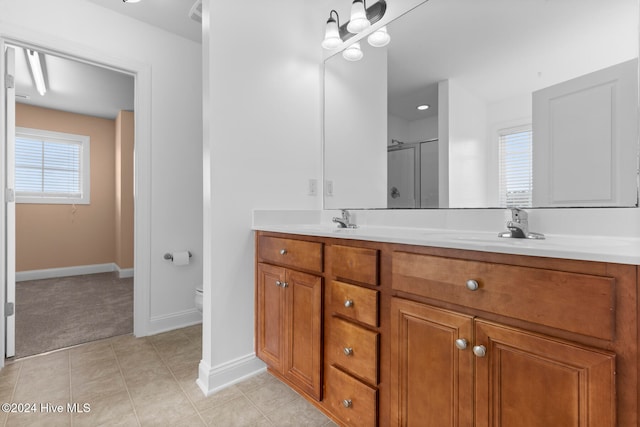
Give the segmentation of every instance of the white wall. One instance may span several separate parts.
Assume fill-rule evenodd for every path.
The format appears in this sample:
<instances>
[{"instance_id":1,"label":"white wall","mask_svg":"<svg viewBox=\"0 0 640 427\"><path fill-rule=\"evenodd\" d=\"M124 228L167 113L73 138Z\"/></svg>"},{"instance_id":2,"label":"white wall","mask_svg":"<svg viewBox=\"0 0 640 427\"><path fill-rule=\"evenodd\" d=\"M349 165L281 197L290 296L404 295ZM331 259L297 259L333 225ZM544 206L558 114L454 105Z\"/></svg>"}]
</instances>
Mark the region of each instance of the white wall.
<instances>
[{"instance_id":1,"label":"white wall","mask_svg":"<svg viewBox=\"0 0 640 427\"><path fill-rule=\"evenodd\" d=\"M486 154L487 150L486 109L486 104L465 88L458 84L455 80L449 79L449 111L448 143L449 155L449 207L453 208L462 207L486 207L486 202Z\"/></svg>"},{"instance_id":2,"label":"white wall","mask_svg":"<svg viewBox=\"0 0 640 427\"><path fill-rule=\"evenodd\" d=\"M210 393L263 368L254 351L254 238L251 230L253 209L320 209L321 197L307 195L308 178L321 179L321 43L327 12L324 5L296 0L281 0L277 2L205 0L203 17L204 31L209 33L203 41L204 85L204 291L203 352L198 383L205 393ZM242 15L242 30L234 18Z\"/></svg>"},{"instance_id":3,"label":"white wall","mask_svg":"<svg viewBox=\"0 0 640 427\"><path fill-rule=\"evenodd\" d=\"M332 182L332 194L325 193L325 208L387 208L387 140L387 50L372 47L365 43L361 43L364 56L361 60L353 62L345 60L340 54L326 60L324 86L324 165L324 180Z\"/></svg>"},{"instance_id":4,"label":"white wall","mask_svg":"<svg viewBox=\"0 0 640 427\"><path fill-rule=\"evenodd\" d=\"M199 321L200 317L194 305L194 288L202 282L202 153L201 44L173 35L83 0L19 0L0 0L0 32L3 36L49 49L140 72L136 85L136 243L135 277L136 299L136 334L143 335L174 328ZM192 265L176 268L163 259L164 252L190 249L194 255Z\"/></svg>"}]
</instances>

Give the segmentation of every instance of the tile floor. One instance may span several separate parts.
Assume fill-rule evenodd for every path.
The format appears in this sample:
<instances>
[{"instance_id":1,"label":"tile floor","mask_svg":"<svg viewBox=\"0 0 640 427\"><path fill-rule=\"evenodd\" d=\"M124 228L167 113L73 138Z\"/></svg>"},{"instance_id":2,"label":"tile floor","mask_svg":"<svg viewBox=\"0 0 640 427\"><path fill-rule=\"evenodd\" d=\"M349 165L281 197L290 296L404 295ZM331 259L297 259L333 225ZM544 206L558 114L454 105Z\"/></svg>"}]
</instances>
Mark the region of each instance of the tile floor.
<instances>
[{"instance_id":1,"label":"tile floor","mask_svg":"<svg viewBox=\"0 0 640 427\"><path fill-rule=\"evenodd\" d=\"M332 422L308 402L268 373L263 373L219 392L209 398L205 397L195 383L201 352L201 326L198 325L145 338L135 338L129 335L112 338L8 363L0 372L0 403L12 402L17 410L19 404L27 404L36 412L26 413L0 412L0 426L226 426L336 426ZM79 411L69 411L67 405L76 403ZM86 403L90 410L82 412Z\"/></svg>"}]
</instances>

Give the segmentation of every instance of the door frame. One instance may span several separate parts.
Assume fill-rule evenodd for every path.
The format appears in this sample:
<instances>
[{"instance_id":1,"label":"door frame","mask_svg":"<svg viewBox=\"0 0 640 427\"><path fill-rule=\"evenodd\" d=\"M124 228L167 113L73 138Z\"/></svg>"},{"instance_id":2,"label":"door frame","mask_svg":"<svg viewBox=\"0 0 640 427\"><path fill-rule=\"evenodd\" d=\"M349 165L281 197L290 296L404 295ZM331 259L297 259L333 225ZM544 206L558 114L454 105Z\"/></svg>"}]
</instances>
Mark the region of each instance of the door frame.
<instances>
[{"instance_id":1,"label":"door frame","mask_svg":"<svg viewBox=\"0 0 640 427\"><path fill-rule=\"evenodd\" d=\"M4 88L5 78L4 50L7 43L30 48L74 60L132 75L135 80L135 91L134 122L135 126L134 149L134 295L133 332L135 336L145 336L149 334L150 326L150 281L151 265L150 261L151 243L151 107L152 103L151 96L152 86L150 65L127 58L113 56L112 54L72 42L16 28L0 32L0 49L2 53L0 60L0 83ZM4 367L5 355L5 294L6 284L3 278L0 296L0 368ZM0 241L6 241L6 220L4 209L0 209ZM6 273L6 255L4 245L0 245L0 277L4 278ZM0 92L0 116L4 127L6 119L5 102L5 90ZM5 176L4 154L0 166L0 189L6 188ZM4 152L6 145L4 131L0 136L0 152ZM7 202L4 189L0 196L2 204Z\"/></svg>"}]
</instances>

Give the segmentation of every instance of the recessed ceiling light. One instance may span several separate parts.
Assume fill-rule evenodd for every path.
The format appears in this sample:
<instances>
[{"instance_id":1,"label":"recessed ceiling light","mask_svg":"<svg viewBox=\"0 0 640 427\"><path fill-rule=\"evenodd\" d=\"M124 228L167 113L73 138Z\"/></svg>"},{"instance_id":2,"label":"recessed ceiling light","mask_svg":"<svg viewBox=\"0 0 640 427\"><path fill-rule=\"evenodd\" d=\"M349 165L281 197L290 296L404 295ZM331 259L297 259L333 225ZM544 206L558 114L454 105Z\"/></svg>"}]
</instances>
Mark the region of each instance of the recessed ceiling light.
<instances>
[{"instance_id":1,"label":"recessed ceiling light","mask_svg":"<svg viewBox=\"0 0 640 427\"><path fill-rule=\"evenodd\" d=\"M121 0L125 3L136 3L140 2L140 0Z\"/></svg>"},{"instance_id":2,"label":"recessed ceiling light","mask_svg":"<svg viewBox=\"0 0 640 427\"><path fill-rule=\"evenodd\" d=\"M426 110L430 108L430 106L426 104L421 104L423 105L418 105L416 108L421 111Z\"/></svg>"}]
</instances>

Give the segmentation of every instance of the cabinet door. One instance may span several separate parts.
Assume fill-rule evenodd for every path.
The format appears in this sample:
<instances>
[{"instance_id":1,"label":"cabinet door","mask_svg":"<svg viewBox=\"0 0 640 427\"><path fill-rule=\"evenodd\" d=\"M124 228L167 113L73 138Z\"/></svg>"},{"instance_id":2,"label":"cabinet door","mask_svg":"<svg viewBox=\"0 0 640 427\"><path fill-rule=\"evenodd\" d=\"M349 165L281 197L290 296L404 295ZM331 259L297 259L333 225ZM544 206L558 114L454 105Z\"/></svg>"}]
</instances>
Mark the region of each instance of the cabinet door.
<instances>
[{"instance_id":1,"label":"cabinet door","mask_svg":"<svg viewBox=\"0 0 640 427\"><path fill-rule=\"evenodd\" d=\"M459 427L472 425L473 378L472 333L472 317L393 297L391 307L391 425L402 426L441 427L454 426ZM464 338L465 342L455 342ZM456 344L465 348L459 349Z\"/></svg>"},{"instance_id":2,"label":"cabinet door","mask_svg":"<svg viewBox=\"0 0 640 427\"><path fill-rule=\"evenodd\" d=\"M287 270L286 289L285 287L287 314L287 359L285 375L317 400L321 400L321 363L322 313L322 278L320 277L295 271Z\"/></svg>"},{"instance_id":3,"label":"cabinet door","mask_svg":"<svg viewBox=\"0 0 640 427\"><path fill-rule=\"evenodd\" d=\"M257 292L256 305L256 349L258 357L278 372L283 372L284 368L285 342L285 297L282 285L285 281L285 269L265 264L258 264Z\"/></svg>"},{"instance_id":4,"label":"cabinet door","mask_svg":"<svg viewBox=\"0 0 640 427\"><path fill-rule=\"evenodd\" d=\"M483 345L486 350L484 357L476 357L476 427L516 426L523 427L573 426L588 427L615 427L615 355L607 352L589 348L489 322L477 320L475 324L476 345Z\"/></svg>"}]
</instances>

